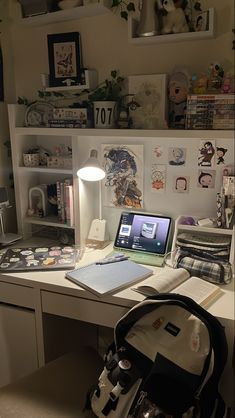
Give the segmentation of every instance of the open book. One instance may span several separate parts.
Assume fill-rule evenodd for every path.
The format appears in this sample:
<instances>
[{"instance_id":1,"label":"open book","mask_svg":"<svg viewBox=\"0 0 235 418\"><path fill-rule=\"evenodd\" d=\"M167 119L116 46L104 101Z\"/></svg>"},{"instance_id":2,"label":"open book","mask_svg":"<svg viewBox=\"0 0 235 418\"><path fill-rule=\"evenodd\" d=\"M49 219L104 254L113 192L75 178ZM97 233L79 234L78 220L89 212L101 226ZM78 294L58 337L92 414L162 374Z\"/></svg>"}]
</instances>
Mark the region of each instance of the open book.
<instances>
[{"instance_id":1,"label":"open book","mask_svg":"<svg viewBox=\"0 0 235 418\"><path fill-rule=\"evenodd\" d=\"M205 306L219 296L222 292L221 288L214 284L208 282L204 280L197 277L191 277L188 271L182 268L177 269L166 270L162 273L153 275L149 278L142 282L136 287L131 289L146 296L153 296L159 293L164 293L168 292L172 293L176 293L187 296L191 298L195 301L202 306Z\"/></svg>"}]
</instances>

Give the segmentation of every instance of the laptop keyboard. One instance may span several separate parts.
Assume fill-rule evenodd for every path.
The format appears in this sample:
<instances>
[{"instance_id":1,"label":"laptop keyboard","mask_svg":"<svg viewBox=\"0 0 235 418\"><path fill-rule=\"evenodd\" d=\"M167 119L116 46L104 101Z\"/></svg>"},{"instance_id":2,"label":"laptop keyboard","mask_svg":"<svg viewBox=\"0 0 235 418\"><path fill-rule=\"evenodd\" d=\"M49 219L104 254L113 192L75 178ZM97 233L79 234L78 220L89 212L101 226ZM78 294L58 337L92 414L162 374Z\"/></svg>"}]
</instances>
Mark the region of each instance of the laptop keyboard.
<instances>
[{"instance_id":1,"label":"laptop keyboard","mask_svg":"<svg viewBox=\"0 0 235 418\"><path fill-rule=\"evenodd\" d=\"M160 267L163 266L164 261L164 257L148 254L138 254L135 252L128 251L124 251L120 250L122 251L116 251L112 252L109 256L118 254L122 254L128 257L129 257L130 260L140 264L144 264L149 265L156 266Z\"/></svg>"}]
</instances>

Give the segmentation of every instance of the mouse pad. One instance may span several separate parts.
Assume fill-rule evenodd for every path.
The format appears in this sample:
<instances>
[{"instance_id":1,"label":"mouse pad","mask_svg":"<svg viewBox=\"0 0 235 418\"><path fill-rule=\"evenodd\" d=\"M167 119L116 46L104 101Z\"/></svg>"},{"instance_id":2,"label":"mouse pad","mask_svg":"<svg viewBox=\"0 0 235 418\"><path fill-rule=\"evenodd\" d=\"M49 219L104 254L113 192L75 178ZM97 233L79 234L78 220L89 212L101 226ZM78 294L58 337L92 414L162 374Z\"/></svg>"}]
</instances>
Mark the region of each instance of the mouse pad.
<instances>
[{"instance_id":1,"label":"mouse pad","mask_svg":"<svg viewBox=\"0 0 235 418\"><path fill-rule=\"evenodd\" d=\"M63 246L42 247L14 248L10 248L5 251L2 255L0 261L0 271L8 272L44 270L55 270L62 269L66 270L75 268L77 255L77 250L71 246Z\"/></svg>"}]
</instances>

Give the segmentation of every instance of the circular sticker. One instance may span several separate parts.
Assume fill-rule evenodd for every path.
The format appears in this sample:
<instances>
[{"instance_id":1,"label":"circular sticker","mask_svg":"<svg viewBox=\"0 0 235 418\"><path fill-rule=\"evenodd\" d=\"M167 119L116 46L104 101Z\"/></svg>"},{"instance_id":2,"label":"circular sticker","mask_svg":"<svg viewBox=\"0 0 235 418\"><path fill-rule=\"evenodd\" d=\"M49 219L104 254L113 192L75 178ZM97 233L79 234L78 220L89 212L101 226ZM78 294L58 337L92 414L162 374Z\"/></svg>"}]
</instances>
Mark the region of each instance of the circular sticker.
<instances>
[{"instance_id":1,"label":"circular sticker","mask_svg":"<svg viewBox=\"0 0 235 418\"><path fill-rule=\"evenodd\" d=\"M60 259L58 260L59 264L70 264L73 260L70 258L62 258L64 259Z\"/></svg>"},{"instance_id":2,"label":"circular sticker","mask_svg":"<svg viewBox=\"0 0 235 418\"><path fill-rule=\"evenodd\" d=\"M10 263L12 263L20 261L20 258L16 257L11 258L9 259Z\"/></svg>"},{"instance_id":3,"label":"circular sticker","mask_svg":"<svg viewBox=\"0 0 235 418\"><path fill-rule=\"evenodd\" d=\"M29 256L29 255L33 254L33 251L29 250L23 250L22 252L21 250L21 254L25 256Z\"/></svg>"},{"instance_id":4,"label":"circular sticker","mask_svg":"<svg viewBox=\"0 0 235 418\"><path fill-rule=\"evenodd\" d=\"M74 249L72 247L66 246L68 247L65 247L62 249L63 253L70 253L74 252Z\"/></svg>"},{"instance_id":5,"label":"circular sticker","mask_svg":"<svg viewBox=\"0 0 235 418\"><path fill-rule=\"evenodd\" d=\"M4 269L9 267L10 265L10 263L2 263L0 266L0 267Z\"/></svg>"},{"instance_id":6,"label":"circular sticker","mask_svg":"<svg viewBox=\"0 0 235 418\"><path fill-rule=\"evenodd\" d=\"M49 256L53 256L51 257L56 256L60 256L61 255L61 251L57 250L53 250L49 252Z\"/></svg>"},{"instance_id":7,"label":"circular sticker","mask_svg":"<svg viewBox=\"0 0 235 418\"><path fill-rule=\"evenodd\" d=\"M35 251L35 253L41 253L49 251L48 250L48 248L36 248Z\"/></svg>"},{"instance_id":8,"label":"circular sticker","mask_svg":"<svg viewBox=\"0 0 235 418\"><path fill-rule=\"evenodd\" d=\"M53 258L47 257L49 258L47 258L43 261L43 265L51 265L55 264L55 259Z\"/></svg>"}]
</instances>

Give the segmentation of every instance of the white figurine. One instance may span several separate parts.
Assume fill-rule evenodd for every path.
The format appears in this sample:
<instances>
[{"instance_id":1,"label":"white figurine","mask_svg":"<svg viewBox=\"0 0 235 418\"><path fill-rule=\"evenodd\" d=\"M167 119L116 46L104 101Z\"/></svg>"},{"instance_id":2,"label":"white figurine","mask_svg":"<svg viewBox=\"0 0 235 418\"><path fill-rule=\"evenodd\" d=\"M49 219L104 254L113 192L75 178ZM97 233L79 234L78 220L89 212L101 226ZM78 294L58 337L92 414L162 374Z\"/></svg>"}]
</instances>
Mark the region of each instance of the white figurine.
<instances>
[{"instance_id":1,"label":"white figurine","mask_svg":"<svg viewBox=\"0 0 235 418\"><path fill-rule=\"evenodd\" d=\"M177 1L169 0L158 0L158 6L161 11L163 11L162 22L161 34L178 33L180 33L189 32L189 28L186 19L184 11L181 6L181 0L175 0ZM167 12L167 14L164 13Z\"/></svg>"}]
</instances>

